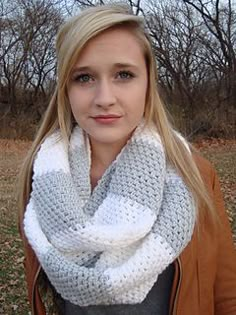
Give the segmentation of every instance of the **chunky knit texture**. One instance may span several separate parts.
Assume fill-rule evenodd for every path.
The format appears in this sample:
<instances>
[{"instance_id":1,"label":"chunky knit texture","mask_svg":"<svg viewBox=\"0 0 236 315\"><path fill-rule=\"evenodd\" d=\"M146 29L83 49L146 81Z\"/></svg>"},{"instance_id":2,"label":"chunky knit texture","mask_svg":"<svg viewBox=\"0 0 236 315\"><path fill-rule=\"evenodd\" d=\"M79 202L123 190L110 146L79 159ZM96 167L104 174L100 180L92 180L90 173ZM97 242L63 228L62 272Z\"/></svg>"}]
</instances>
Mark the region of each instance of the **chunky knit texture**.
<instances>
[{"instance_id":1,"label":"chunky knit texture","mask_svg":"<svg viewBox=\"0 0 236 315\"><path fill-rule=\"evenodd\" d=\"M88 138L78 126L73 131L68 149L61 138L60 133L56 132L45 140L40 149L34 162L32 192L25 212L24 225L25 233L43 268L52 284L64 299L81 306L104 304L133 304L142 302L156 281L158 276L181 252L191 239L195 223L196 211L192 196L180 176L166 162L164 150L159 136L154 129L138 127L130 140L104 174L92 192L90 182L91 153Z\"/></svg>"}]
</instances>

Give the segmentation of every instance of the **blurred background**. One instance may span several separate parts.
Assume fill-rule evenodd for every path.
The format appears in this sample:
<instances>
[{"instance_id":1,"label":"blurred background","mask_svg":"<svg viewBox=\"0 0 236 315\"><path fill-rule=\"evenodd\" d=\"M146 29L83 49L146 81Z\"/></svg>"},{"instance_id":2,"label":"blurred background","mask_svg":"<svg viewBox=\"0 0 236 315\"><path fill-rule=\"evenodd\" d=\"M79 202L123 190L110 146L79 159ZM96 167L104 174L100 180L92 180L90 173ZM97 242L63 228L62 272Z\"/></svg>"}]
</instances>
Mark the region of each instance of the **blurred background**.
<instances>
[{"instance_id":1,"label":"blurred background","mask_svg":"<svg viewBox=\"0 0 236 315\"><path fill-rule=\"evenodd\" d=\"M162 0L136 1L130 0L126 1L132 8L135 14L144 16L148 32L152 40L155 53L158 64L159 78L159 88L168 109L173 116L177 126L184 134L190 138L200 134L205 136L235 138L236 70L236 4L234 0L201 0L189 1L185 0L171 1ZM0 137L32 139L36 129L48 103L49 98L55 85L55 73L56 65L54 44L57 31L60 26L67 17L79 11L81 7L91 6L97 3L105 3L109 1L80 1L64 0L60 1L44 0L18 0L12 1L0 0L0 120Z\"/></svg>"},{"instance_id":2,"label":"blurred background","mask_svg":"<svg viewBox=\"0 0 236 315\"><path fill-rule=\"evenodd\" d=\"M236 0L230 0L148 0L127 0L122 2L128 4L136 15L143 16L152 42L158 66L158 88L175 125L215 166L220 177L222 189L234 236L236 235L236 108ZM17 209L15 187L19 169L43 116L56 82L55 36L63 21L85 7L111 2L112 1L74 0L16 0L12 1L0 0L0 240L1 244L0 269L0 314L30 314L26 294L23 269L23 253L17 225Z\"/></svg>"}]
</instances>

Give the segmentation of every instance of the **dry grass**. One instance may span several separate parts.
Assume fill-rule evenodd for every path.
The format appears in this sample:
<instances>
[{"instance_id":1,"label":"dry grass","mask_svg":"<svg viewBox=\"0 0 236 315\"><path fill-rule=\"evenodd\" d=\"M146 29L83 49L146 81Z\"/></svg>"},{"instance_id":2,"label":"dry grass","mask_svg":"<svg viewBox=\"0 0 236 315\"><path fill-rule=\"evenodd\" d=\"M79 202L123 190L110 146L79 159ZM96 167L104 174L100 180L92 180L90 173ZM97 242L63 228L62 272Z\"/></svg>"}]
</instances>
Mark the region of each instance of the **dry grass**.
<instances>
[{"instance_id":1,"label":"dry grass","mask_svg":"<svg viewBox=\"0 0 236 315\"><path fill-rule=\"evenodd\" d=\"M29 308L26 296L26 290L23 271L23 254L21 240L20 241L17 225L17 212L15 188L17 173L21 162L29 145L29 142L19 142L3 140L0 140L0 233L1 251L0 260L1 264L0 279L0 314L28 314Z\"/></svg>"},{"instance_id":2,"label":"dry grass","mask_svg":"<svg viewBox=\"0 0 236 315\"><path fill-rule=\"evenodd\" d=\"M17 226L17 213L16 198L14 190L16 178L20 165L25 154L30 145L30 142L2 140L0 138L0 227L1 255L0 261L1 265L0 278L0 314L11 314L24 315L29 314L29 306L27 301L25 284L23 270L23 254L21 241L19 237ZM236 188L236 172L235 168L236 162L236 141L231 141L219 143L219 141L215 143L211 142L203 142L198 145L206 156L212 161L219 173L221 181L227 208L235 218L236 212L235 206L236 204L236 198L235 194ZM236 219L232 224L236 236Z\"/></svg>"}]
</instances>

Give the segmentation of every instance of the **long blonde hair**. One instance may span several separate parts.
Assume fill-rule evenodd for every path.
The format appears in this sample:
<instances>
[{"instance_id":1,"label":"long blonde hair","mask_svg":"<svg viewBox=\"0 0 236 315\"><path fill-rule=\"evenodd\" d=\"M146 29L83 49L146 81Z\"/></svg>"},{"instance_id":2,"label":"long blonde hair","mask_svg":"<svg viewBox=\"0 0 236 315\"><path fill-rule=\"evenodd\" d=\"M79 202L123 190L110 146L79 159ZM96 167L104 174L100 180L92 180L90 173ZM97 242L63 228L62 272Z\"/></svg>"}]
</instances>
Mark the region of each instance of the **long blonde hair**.
<instances>
[{"instance_id":1,"label":"long blonde hair","mask_svg":"<svg viewBox=\"0 0 236 315\"><path fill-rule=\"evenodd\" d=\"M40 128L22 167L19 178L19 192L20 222L22 222L24 210L29 198L32 180L32 167L35 156L43 140L57 129L60 129L63 138L68 144L73 125L73 118L67 94L67 87L72 69L79 57L80 53L87 43L91 39L105 30L116 27L121 27L128 28L138 39L143 50L148 72L148 82L147 101L145 109L144 117L147 124L154 123L162 139L165 148L167 159L176 169L183 178L186 184L192 193L198 206L209 209L213 212L213 206L197 167L189 150L171 125L168 118L157 90L157 78L156 63L149 38L145 31L143 19L130 13L129 9L125 6L117 5L104 5L84 10L78 15L67 21L61 28L58 34L56 43L57 57L57 86L52 97Z\"/></svg>"}]
</instances>

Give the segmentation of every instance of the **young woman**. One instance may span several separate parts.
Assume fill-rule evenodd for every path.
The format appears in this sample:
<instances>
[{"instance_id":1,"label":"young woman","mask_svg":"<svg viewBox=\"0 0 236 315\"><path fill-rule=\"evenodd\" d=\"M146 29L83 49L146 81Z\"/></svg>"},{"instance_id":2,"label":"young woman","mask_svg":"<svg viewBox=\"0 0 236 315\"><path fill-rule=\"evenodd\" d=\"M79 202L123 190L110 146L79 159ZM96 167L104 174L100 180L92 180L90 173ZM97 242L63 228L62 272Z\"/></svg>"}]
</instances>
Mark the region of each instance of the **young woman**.
<instances>
[{"instance_id":1,"label":"young woman","mask_svg":"<svg viewBox=\"0 0 236 315\"><path fill-rule=\"evenodd\" d=\"M53 293L53 306L57 306L60 314L172 314L187 315L212 314L223 315L236 314L236 258L229 225L224 208L217 176L209 163L194 152L190 144L170 125L156 88L157 80L155 58L141 18L133 15L124 7L115 4L86 9L63 25L57 37L57 86L42 124L21 172L20 206L21 210L20 223L21 233L25 247L25 269L32 314L49 314L49 296L43 298L41 287L43 277Z\"/></svg>"}]
</instances>

